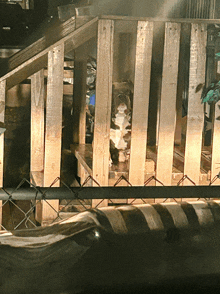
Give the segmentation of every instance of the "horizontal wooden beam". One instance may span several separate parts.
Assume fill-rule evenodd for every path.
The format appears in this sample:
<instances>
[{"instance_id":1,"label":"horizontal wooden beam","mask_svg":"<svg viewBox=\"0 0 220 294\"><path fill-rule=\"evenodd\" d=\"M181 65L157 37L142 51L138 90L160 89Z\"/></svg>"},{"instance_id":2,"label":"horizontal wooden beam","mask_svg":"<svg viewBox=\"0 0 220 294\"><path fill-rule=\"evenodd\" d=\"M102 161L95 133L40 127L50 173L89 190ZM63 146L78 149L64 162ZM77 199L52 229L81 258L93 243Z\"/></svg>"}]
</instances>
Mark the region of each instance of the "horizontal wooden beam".
<instances>
[{"instance_id":1,"label":"horizontal wooden beam","mask_svg":"<svg viewBox=\"0 0 220 294\"><path fill-rule=\"evenodd\" d=\"M118 21L116 20L131 21L140 21L159 22L166 22L185 23L194 23L201 24L199 23L208 24L220 24L220 19L201 19L183 18L163 18L145 17L128 16L112 15L103 15L99 16L99 19L106 19L113 20Z\"/></svg>"},{"instance_id":2,"label":"horizontal wooden beam","mask_svg":"<svg viewBox=\"0 0 220 294\"><path fill-rule=\"evenodd\" d=\"M34 58L26 62L12 71L5 75L6 77L6 90L8 90L17 85L23 81L37 72L44 68L48 61L47 54ZM1 81L3 77L0 79L0 81Z\"/></svg>"},{"instance_id":3,"label":"horizontal wooden beam","mask_svg":"<svg viewBox=\"0 0 220 294\"><path fill-rule=\"evenodd\" d=\"M49 51L58 46L64 44L65 50L64 48L65 54L71 51L80 46L90 39L96 36L97 30L97 22L98 18L96 17L84 25L74 31L53 44L24 62L17 67L15 62L12 70L9 68L7 73L0 78L0 82L6 79L7 81L7 90L18 84L41 69L47 66L47 55ZM23 50L18 53L22 54ZM34 49L31 46L30 50ZM18 64L20 63L18 60ZM10 64L10 58L9 61Z\"/></svg>"}]
</instances>

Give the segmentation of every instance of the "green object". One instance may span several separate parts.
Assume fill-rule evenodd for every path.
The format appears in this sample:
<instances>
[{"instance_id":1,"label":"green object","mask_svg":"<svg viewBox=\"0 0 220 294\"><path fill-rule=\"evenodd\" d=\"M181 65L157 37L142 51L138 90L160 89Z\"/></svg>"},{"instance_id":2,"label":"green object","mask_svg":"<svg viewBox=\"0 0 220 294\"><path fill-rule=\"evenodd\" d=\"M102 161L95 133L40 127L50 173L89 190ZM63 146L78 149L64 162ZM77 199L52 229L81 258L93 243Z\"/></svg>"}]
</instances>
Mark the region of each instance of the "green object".
<instances>
[{"instance_id":1,"label":"green object","mask_svg":"<svg viewBox=\"0 0 220 294\"><path fill-rule=\"evenodd\" d=\"M212 98L214 91L215 90L210 90L205 97L202 102L205 103L205 102L209 102Z\"/></svg>"},{"instance_id":2,"label":"green object","mask_svg":"<svg viewBox=\"0 0 220 294\"><path fill-rule=\"evenodd\" d=\"M215 103L219 101L220 99L220 81L215 81L217 82L212 82L209 86L209 87L203 89L203 91L201 97L202 103Z\"/></svg>"}]
</instances>

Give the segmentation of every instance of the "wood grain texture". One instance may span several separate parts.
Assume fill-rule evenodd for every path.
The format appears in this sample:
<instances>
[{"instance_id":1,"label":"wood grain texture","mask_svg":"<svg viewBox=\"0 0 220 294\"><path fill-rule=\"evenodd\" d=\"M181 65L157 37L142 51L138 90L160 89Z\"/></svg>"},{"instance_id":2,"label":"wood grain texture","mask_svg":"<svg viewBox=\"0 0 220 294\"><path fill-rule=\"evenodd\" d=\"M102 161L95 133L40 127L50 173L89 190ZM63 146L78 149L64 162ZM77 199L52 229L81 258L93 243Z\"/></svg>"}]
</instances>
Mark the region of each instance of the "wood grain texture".
<instances>
[{"instance_id":1,"label":"wood grain texture","mask_svg":"<svg viewBox=\"0 0 220 294\"><path fill-rule=\"evenodd\" d=\"M220 100L215 106L215 117L213 129L212 147L212 151L211 170L211 179L213 179L220 171L220 154L219 150L220 142ZM218 179L212 184L219 185L220 183L220 179Z\"/></svg>"},{"instance_id":2,"label":"wood grain texture","mask_svg":"<svg viewBox=\"0 0 220 294\"><path fill-rule=\"evenodd\" d=\"M86 130L86 87L87 65L87 60L78 60L77 57L77 53L76 56L74 68L74 82L73 103L73 141L74 143L85 144Z\"/></svg>"},{"instance_id":3,"label":"wood grain texture","mask_svg":"<svg viewBox=\"0 0 220 294\"><path fill-rule=\"evenodd\" d=\"M44 186L49 187L56 178L60 176L61 152L62 126L62 112L63 90L63 76L64 54L64 44L61 44L48 53L48 78L47 91L46 114L46 122L45 145L45 152L44 175ZM57 216L56 214L47 203L43 203L43 214L42 216L43 220L52 219ZM54 201L49 202L57 211L59 208L59 201ZM57 182L55 186L59 186L59 182Z\"/></svg>"},{"instance_id":4,"label":"wood grain texture","mask_svg":"<svg viewBox=\"0 0 220 294\"><path fill-rule=\"evenodd\" d=\"M97 69L96 92L96 104L94 130L93 160L93 176L98 182L102 186L108 186L109 166L109 155L110 133L111 102L112 98L112 84L113 62L113 42L114 26L114 22L110 20L100 20L98 23L98 37L97 60ZM104 201L103 205L107 205L106 201Z\"/></svg>"},{"instance_id":5,"label":"wood grain texture","mask_svg":"<svg viewBox=\"0 0 220 294\"><path fill-rule=\"evenodd\" d=\"M31 78L31 157L30 168L31 172L36 171L42 171L44 168L44 96L45 92L44 87L44 70L41 70L33 75Z\"/></svg>"},{"instance_id":6,"label":"wood grain texture","mask_svg":"<svg viewBox=\"0 0 220 294\"><path fill-rule=\"evenodd\" d=\"M5 118L5 108L6 90L6 80L4 80L0 82L0 122L4 122ZM3 187L3 179L4 161L4 133L0 135L0 188ZM2 223L2 201L0 201L0 226Z\"/></svg>"},{"instance_id":7,"label":"wood grain texture","mask_svg":"<svg viewBox=\"0 0 220 294\"><path fill-rule=\"evenodd\" d=\"M161 101L160 108L159 120L158 141L158 149L157 158L156 175L157 179L161 181L165 185L171 185L172 175L173 159L174 139L176 120L176 99L177 89L178 67L179 58L180 36L180 24L174 23L165 23L165 40L164 49L162 81Z\"/></svg>"},{"instance_id":8,"label":"wood grain texture","mask_svg":"<svg viewBox=\"0 0 220 294\"><path fill-rule=\"evenodd\" d=\"M139 21L137 28L136 58L135 64L134 95L132 120L131 143L130 165L129 174L129 180L132 185L143 185L144 183L145 166L146 154L147 134L148 116L149 96L150 84L151 62L152 52L153 30L153 22L145 22Z\"/></svg>"},{"instance_id":9,"label":"wood grain texture","mask_svg":"<svg viewBox=\"0 0 220 294\"><path fill-rule=\"evenodd\" d=\"M202 19L196 18L198 19L188 18L175 18L149 17L128 16L118 15L101 15L100 14L99 19L107 19L117 21L121 20L122 21L140 21L159 22L172 22L179 23L206 24L204 25L211 24L220 24L220 19ZM127 26L127 27L129 31L129 26Z\"/></svg>"},{"instance_id":10,"label":"wood grain texture","mask_svg":"<svg viewBox=\"0 0 220 294\"><path fill-rule=\"evenodd\" d=\"M44 169L44 100L45 96L44 77L44 70L40 70L40 71L34 74L31 78L31 148L30 153L31 151L30 166L30 173L31 183L39 187L43 187L44 173L43 175ZM42 204L39 200L36 205L35 218L40 224L42 220Z\"/></svg>"},{"instance_id":11,"label":"wood grain texture","mask_svg":"<svg viewBox=\"0 0 220 294\"><path fill-rule=\"evenodd\" d=\"M200 167L201 157L202 136L204 121L204 116L203 105L200 98L202 89L197 92L197 85L205 83L206 55L207 31L205 24L191 24L191 34L190 57L189 82L188 111L187 121L186 140L185 151L184 174L186 175L193 181L197 184L199 184ZM185 180L183 184L190 185L190 181Z\"/></svg>"}]
</instances>

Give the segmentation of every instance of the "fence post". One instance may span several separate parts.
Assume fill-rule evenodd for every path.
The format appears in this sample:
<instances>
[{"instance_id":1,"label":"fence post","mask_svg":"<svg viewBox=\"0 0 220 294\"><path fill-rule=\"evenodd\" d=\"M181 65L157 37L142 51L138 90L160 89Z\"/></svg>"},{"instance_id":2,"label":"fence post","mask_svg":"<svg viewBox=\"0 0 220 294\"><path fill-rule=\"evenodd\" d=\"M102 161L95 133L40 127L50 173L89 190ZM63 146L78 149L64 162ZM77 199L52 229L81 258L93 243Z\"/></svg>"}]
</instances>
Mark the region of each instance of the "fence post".
<instances>
[{"instance_id":1,"label":"fence post","mask_svg":"<svg viewBox=\"0 0 220 294\"><path fill-rule=\"evenodd\" d=\"M162 81L162 88L160 110L159 122L158 143L157 161L156 172L156 177L165 185L170 186L172 178L173 158L174 140L176 120L176 101L177 89L178 69L179 59L180 37L180 24L176 23L165 23L165 38L164 51Z\"/></svg>"},{"instance_id":2,"label":"fence post","mask_svg":"<svg viewBox=\"0 0 220 294\"><path fill-rule=\"evenodd\" d=\"M150 82L151 66L152 50L153 34L153 23L146 21L139 21L137 28L136 58L135 65L134 92L133 109L132 120L131 143L130 165L129 174L129 181L132 185L136 186L140 185L144 185L145 175L146 148L147 140L148 113L149 99Z\"/></svg>"},{"instance_id":3,"label":"fence post","mask_svg":"<svg viewBox=\"0 0 220 294\"><path fill-rule=\"evenodd\" d=\"M93 163L93 176L98 183L102 186L108 186L109 170L109 158L110 130L110 126L112 91L112 84L113 62L113 45L114 25L114 21L110 20L106 20L102 19L98 23L97 68L96 95L95 118L94 128ZM100 206L108 206L108 200L104 200ZM95 206L101 201L93 200L93 206Z\"/></svg>"},{"instance_id":4,"label":"fence post","mask_svg":"<svg viewBox=\"0 0 220 294\"><path fill-rule=\"evenodd\" d=\"M220 138L220 102L217 102L215 106L214 121L213 132L212 147L212 151L211 170L211 179L213 179L220 171L220 154L219 150ZM218 177L215 182L212 184L216 185L220 185L220 180Z\"/></svg>"},{"instance_id":5,"label":"fence post","mask_svg":"<svg viewBox=\"0 0 220 294\"><path fill-rule=\"evenodd\" d=\"M207 34L206 24L196 24L192 23L191 26L191 33L190 56L189 83L188 109L187 120L186 141L185 150L184 173L197 184L199 184L200 172L201 154L202 140L202 136L204 121L204 114L203 105L201 102L201 95L202 87L198 87L205 84L206 56L206 52ZM186 180L183 184L191 185L190 181Z\"/></svg>"},{"instance_id":6,"label":"fence post","mask_svg":"<svg viewBox=\"0 0 220 294\"><path fill-rule=\"evenodd\" d=\"M45 145L44 180L44 186L49 187L56 178L60 177L61 157L61 150L62 128L62 112L63 90L63 77L64 55L64 42L56 47L49 51L48 56L48 75L47 92L46 115L46 122ZM43 202L42 221L48 221L56 218L57 214L47 203ZM52 200L48 202L57 212L59 209L59 200ZM58 182L53 186L59 186L59 182Z\"/></svg>"},{"instance_id":7,"label":"fence post","mask_svg":"<svg viewBox=\"0 0 220 294\"><path fill-rule=\"evenodd\" d=\"M74 69L74 81L73 104L73 142L78 144L85 144L86 132L86 86L87 64L87 53L85 49L81 47L75 50Z\"/></svg>"},{"instance_id":8,"label":"fence post","mask_svg":"<svg viewBox=\"0 0 220 294\"><path fill-rule=\"evenodd\" d=\"M43 187L43 181L44 159L44 98L45 94L44 81L44 69L43 69L31 76L31 152L30 165L31 181L35 186ZM36 207L36 213L35 218L40 224L42 220L42 203L38 200Z\"/></svg>"},{"instance_id":9,"label":"fence post","mask_svg":"<svg viewBox=\"0 0 220 294\"><path fill-rule=\"evenodd\" d=\"M5 117L5 107L6 89L6 80L4 80L0 82L0 122L4 123ZM4 155L4 131L1 135L0 133L0 170L0 187L3 187L3 179ZM2 223L2 199L0 202L0 226Z\"/></svg>"}]
</instances>

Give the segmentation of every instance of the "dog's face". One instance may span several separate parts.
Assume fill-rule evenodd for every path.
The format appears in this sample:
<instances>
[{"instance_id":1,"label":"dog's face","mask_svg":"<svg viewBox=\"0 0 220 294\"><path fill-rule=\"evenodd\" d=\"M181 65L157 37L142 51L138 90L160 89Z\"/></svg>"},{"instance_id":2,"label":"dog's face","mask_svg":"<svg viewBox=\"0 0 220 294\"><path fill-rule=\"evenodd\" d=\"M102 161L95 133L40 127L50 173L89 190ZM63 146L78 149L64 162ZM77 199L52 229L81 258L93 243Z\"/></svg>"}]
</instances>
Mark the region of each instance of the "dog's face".
<instances>
[{"instance_id":1,"label":"dog's face","mask_svg":"<svg viewBox=\"0 0 220 294\"><path fill-rule=\"evenodd\" d=\"M116 91L113 93L112 110L112 117L114 117L118 112L120 113L124 112L127 114L128 112L129 114L131 110L130 93L126 91Z\"/></svg>"},{"instance_id":2,"label":"dog's face","mask_svg":"<svg viewBox=\"0 0 220 294\"><path fill-rule=\"evenodd\" d=\"M114 84L113 82L112 101L112 117L115 117L116 114L124 109L124 110L126 114L129 114L131 112L132 106L132 97L133 99L131 83L127 82L115 82ZM123 108L125 108L126 105L126 109Z\"/></svg>"},{"instance_id":3,"label":"dog's face","mask_svg":"<svg viewBox=\"0 0 220 294\"><path fill-rule=\"evenodd\" d=\"M117 108L118 112L121 113L127 113L128 108L126 104L123 102L122 103L121 102Z\"/></svg>"}]
</instances>

